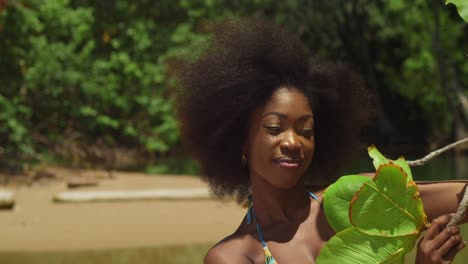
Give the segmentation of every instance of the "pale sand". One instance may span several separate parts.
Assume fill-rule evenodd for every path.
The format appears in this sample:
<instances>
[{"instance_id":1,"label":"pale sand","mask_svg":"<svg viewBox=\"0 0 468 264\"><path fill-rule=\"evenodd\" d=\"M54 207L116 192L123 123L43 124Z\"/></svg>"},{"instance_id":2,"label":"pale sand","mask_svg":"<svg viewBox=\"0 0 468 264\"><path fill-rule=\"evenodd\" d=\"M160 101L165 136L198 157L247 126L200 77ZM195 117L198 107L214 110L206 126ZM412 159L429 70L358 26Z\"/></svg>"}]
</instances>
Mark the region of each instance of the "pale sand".
<instances>
[{"instance_id":1,"label":"pale sand","mask_svg":"<svg viewBox=\"0 0 468 264\"><path fill-rule=\"evenodd\" d=\"M203 243L214 243L235 230L246 212L238 205L232 202L228 203L211 200L111 202L71 204L52 203L52 195L67 190L65 183L55 181L42 185L24 186L1 188L14 191L16 195L16 204L13 210L0 210L0 251L22 251L73 250L146 247ZM114 179L101 179L99 186L82 188L77 190L139 190L161 188L192 188L207 187L195 176L152 176L136 173L118 173ZM70 174L70 171L56 169L57 174ZM87 175L104 174L100 172L87 171Z\"/></svg>"}]
</instances>

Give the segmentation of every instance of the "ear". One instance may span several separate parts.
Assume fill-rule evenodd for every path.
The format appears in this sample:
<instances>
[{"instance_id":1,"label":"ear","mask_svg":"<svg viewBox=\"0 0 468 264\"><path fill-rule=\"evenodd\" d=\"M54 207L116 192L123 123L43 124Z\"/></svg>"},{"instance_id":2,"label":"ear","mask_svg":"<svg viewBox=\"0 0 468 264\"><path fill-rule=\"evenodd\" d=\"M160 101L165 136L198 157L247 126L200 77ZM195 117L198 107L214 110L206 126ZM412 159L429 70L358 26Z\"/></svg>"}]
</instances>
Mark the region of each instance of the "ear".
<instances>
[{"instance_id":1,"label":"ear","mask_svg":"<svg viewBox=\"0 0 468 264\"><path fill-rule=\"evenodd\" d=\"M247 158L248 154L248 150L247 146L249 145L248 142L247 138L246 140L245 138L243 145L242 143L241 150L242 152Z\"/></svg>"}]
</instances>

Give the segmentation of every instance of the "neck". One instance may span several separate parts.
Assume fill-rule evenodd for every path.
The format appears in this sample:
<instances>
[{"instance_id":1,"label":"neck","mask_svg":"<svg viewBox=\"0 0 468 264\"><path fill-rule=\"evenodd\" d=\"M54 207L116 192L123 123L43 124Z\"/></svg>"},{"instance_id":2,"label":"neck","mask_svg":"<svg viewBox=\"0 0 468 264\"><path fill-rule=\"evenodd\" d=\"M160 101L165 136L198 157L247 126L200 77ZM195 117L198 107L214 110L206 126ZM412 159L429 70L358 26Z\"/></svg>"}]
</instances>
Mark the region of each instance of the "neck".
<instances>
[{"instance_id":1,"label":"neck","mask_svg":"<svg viewBox=\"0 0 468 264\"><path fill-rule=\"evenodd\" d=\"M264 227L290 222L303 217L305 212L307 214L310 204L310 199L306 193L306 189L302 181L300 181L294 186L292 188L284 189L273 186L261 177L251 177L251 190L254 202L254 209L257 220Z\"/></svg>"}]
</instances>

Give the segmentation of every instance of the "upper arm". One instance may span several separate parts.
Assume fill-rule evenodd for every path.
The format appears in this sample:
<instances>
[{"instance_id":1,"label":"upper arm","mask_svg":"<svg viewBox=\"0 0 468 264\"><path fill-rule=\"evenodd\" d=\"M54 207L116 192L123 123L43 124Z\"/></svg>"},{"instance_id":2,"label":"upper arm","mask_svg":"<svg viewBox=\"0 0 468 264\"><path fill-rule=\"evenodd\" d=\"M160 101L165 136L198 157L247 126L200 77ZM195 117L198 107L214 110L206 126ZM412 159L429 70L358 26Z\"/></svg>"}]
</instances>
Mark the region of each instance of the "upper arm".
<instances>
[{"instance_id":1,"label":"upper arm","mask_svg":"<svg viewBox=\"0 0 468 264\"><path fill-rule=\"evenodd\" d=\"M204 264L210 264L221 263L219 264L229 263L229 259L227 258L226 254L223 254L222 251L219 250L218 251L216 247L209 250L204 259Z\"/></svg>"},{"instance_id":2,"label":"upper arm","mask_svg":"<svg viewBox=\"0 0 468 264\"><path fill-rule=\"evenodd\" d=\"M425 211L427 215L429 221L439 216L444 214L455 213L462 198L466 187L468 185L468 181L455 181L453 182L439 182L435 183L427 182L417 182L421 198L423 202ZM463 220L462 223L468 223L468 213Z\"/></svg>"},{"instance_id":3,"label":"upper arm","mask_svg":"<svg viewBox=\"0 0 468 264\"><path fill-rule=\"evenodd\" d=\"M204 264L235 264L239 263L244 264L250 264L247 258L238 253L241 251L239 248L235 249L232 248L228 245L223 244L219 244L209 250L204 259Z\"/></svg>"}]
</instances>

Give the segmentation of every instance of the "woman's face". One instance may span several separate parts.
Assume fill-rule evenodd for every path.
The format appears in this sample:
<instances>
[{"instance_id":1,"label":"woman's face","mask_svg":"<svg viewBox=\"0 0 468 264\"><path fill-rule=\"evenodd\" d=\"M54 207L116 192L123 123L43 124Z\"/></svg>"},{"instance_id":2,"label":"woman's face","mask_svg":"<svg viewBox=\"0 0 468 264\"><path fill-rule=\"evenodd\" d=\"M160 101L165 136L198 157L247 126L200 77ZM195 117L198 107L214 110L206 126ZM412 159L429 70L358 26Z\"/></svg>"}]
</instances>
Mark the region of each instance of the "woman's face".
<instances>
[{"instance_id":1,"label":"woman's face","mask_svg":"<svg viewBox=\"0 0 468 264\"><path fill-rule=\"evenodd\" d=\"M251 178L256 177L260 177L272 185L277 188L290 188L296 185L309 167L312 160L314 149L314 123L313 114L308 100L302 92L295 88L291 87L280 87L273 94L266 104L256 109L250 114L246 141L243 147L243 150L247 158L247 162Z\"/></svg>"}]
</instances>

